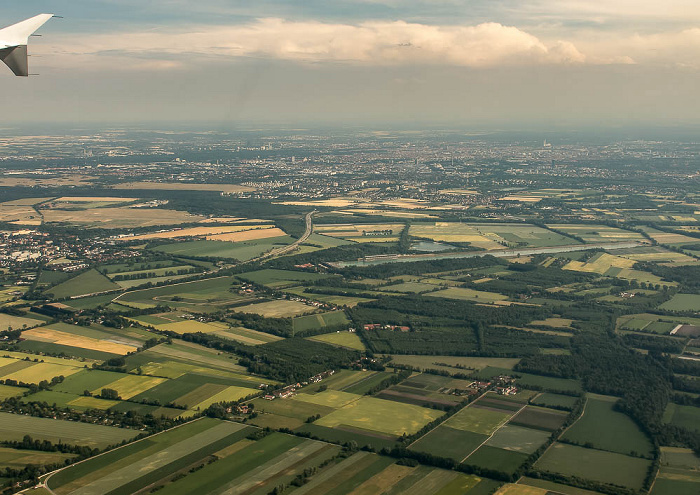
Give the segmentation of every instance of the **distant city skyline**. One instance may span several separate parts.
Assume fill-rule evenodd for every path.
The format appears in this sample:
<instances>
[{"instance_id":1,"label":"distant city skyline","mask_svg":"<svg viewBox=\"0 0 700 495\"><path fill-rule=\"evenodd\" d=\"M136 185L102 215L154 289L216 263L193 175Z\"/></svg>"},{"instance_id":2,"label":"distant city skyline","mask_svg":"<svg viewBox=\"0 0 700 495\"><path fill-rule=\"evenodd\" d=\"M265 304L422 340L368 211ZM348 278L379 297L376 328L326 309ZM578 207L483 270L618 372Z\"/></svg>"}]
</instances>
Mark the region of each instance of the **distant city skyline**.
<instances>
[{"instance_id":1,"label":"distant city skyline","mask_svg":"<svg viewBox=\"0 0 700 495\"><path fill-rule=\"evenodd\" d=\"M376 122L497 128L653 125L694 125L700 123L697 84L700 73L700 3L690 0L662 2L619 0L514 1L418 0L295 1L265 0L259 2L158 0L146 3L133 0L71 1L35 1L0 5L0 27L46 11L66 17L50 21L30 43L30 70L41 75L21 81L2 66L0 102L5 114L13 117L3 125L26 122L117 122L328 123L362 125Z\"/></svg>"}]
</instances>

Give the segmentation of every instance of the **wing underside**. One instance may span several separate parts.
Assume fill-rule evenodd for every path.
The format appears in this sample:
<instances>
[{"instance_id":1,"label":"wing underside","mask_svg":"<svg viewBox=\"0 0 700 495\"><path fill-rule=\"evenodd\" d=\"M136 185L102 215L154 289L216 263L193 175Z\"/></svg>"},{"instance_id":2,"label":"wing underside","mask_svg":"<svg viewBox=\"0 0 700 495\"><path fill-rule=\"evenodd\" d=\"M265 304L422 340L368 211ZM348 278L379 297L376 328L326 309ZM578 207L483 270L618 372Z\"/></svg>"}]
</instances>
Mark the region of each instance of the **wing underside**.
<instances>
[{"instance_id":1,"label":"wing underside","mask_svg":"<svg viewBox=\"0 0 700 495\"><path fill-rule=\"evenodd\" d=\"M53 16L53 14L41 14L0 30L0 58L12 71L16 76L28 76L28 54L27 45L30 36Z\"/></svg>"},{"instance_id":2,"label":"wing underside","mask_svg":"<svg viewBox=\"0 0 700 495\"><path fill-rule=\"evenodd\" d=\"M12 71L15 75L25 77L29 75L28 70L28 55L27 44L14 47L6 48L0 50L0 58Z\"/></svg>"}]
</instances>

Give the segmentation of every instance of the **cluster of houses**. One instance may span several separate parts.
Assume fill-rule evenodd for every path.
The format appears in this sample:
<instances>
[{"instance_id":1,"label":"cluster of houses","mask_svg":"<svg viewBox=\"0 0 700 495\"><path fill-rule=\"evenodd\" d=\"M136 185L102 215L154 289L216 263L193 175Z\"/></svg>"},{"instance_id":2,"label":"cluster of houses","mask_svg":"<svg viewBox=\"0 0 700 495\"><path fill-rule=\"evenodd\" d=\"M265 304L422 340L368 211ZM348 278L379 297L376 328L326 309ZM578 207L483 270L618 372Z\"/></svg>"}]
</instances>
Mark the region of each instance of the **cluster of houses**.
<instances>
[{"instance_id":1,"label":"cluster of houses","mask_svg":"<svg viewBox=\"0 0 700 495\"><path fill-rule=\"evenodd\" d=\"M296 390L304 386L314 383L319 383L325 378L331 376L336 372L333 370L328 370L310 377L307 381L299 382L287 386L281 389L279 389L265 395L263 398L267 400L273 400L279 398L284 399L292 397L295 394Z\"/></svg>"},{"instance_id":2,"label":"cluster of houses","mask_svg":"<svg viewBox=\"0 0 700 495\"><path fill-rule=\"evenodd\" d=\"M394 331L409 332L411 327L407 326L391 325L373 324L365 324L363 327L365 331L374 330L379 330L381 329Z\"/></svg>"}]
</instances>

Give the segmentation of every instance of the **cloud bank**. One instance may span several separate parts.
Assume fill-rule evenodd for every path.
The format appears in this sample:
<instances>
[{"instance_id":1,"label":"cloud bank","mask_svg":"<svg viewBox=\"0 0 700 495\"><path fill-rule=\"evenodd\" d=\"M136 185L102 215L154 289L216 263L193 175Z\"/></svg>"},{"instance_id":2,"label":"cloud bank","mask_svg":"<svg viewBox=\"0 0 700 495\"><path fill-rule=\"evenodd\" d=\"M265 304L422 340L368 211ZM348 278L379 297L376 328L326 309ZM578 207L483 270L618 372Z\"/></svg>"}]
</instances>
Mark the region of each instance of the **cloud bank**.
<instances>
[{"instance_id":1,"label":"cloud bank","mask_svg":"<svg viewBox=\"0 0 700 495\"><path fill-rule=\"evenodd\" d=\"M471 67L486 67L503 65L552 64L581 64L587 59L572 43L561 41L547 43L518 28L497 23L484 23L473 26L437 26L399 21L391 22L371 21L356 25L318 22L294 22L276 18L264 18L248 24L229 26L206 26L171 32L155 31L118 34L93 35L83 39L62 40L49 48L64 56L81 57L111 57L137 59L159 59L158 66L166 68L198 59L243 57L266 58L307 63L343 63L367 65L445 65ZM139 68L143 61L129 64Z\"/></svg>"},{"instance_id":2,"label":"cloud bank","mask_svg":"<svg viewBox=\"0 0 700 495\"><path fill-rule=\"evenodd\" d=\"M306 64L336 64L374 66L450 66L472 68L560 65L647 64L700 68L700 28L644 34L599 33L596 37L573 33L570 40L544 39L517 27L490 22L470 26L450 25L432 25L399 21L368 21L356 24L309 21L291 21L278 18L262 18L248 23L226 26L199 26L184 28L165 28L149 31L56 37L53 44L40 47L42 54L52 56L54 67L78 67L89 70L106 68L166 70L200 66L205 63L223 63L242 58L277 60Z\"/></svg>"}]
</instances>

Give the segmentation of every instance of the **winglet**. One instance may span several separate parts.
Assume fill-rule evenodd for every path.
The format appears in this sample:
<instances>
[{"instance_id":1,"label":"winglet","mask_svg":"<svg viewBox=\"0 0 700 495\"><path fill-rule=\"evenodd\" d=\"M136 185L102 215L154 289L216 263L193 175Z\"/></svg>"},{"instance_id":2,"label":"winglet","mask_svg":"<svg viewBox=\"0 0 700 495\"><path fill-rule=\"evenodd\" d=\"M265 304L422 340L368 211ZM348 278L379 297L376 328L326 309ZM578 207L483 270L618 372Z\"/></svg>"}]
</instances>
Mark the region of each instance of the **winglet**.
<instances>
[{"instance_id":1,"label":"winglet","mask_svg":"<svg viewBox=\"0 0 700 495\"><path fill-rule=\"evenodd\" d=\"M30 36L44 24L53 17L53 14L41 14L0 30L0 58L13 72L16 76L28 76L28 60L27 45Z\"/></svg>"}]
</instances>

